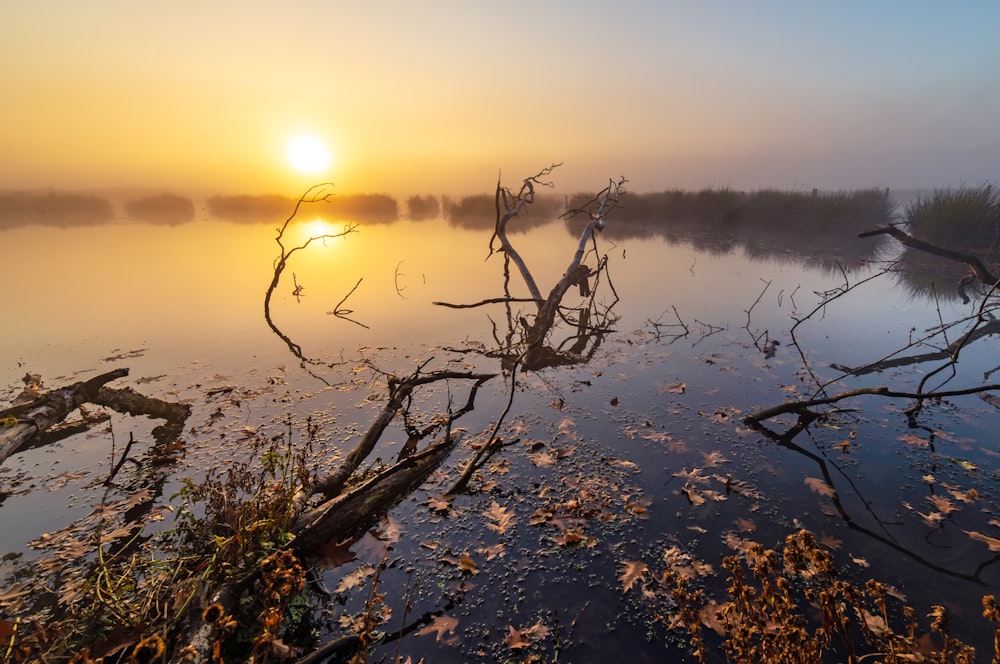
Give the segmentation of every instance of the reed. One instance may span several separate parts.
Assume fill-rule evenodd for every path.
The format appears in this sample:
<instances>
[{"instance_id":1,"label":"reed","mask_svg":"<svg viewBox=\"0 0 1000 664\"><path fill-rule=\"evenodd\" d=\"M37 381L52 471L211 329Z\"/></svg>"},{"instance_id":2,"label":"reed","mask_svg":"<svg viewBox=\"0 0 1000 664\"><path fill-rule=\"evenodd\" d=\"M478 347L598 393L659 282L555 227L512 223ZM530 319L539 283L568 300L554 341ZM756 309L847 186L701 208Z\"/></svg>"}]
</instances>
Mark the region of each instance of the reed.
<instances>
[{"instance_id":1,"label":"reed","mask_svg":"<svg viewBox=\"0 0 1000 664\"><path fill-rule=\"evenodd\" d=\"M906 207L904 217L910 231L915 237L939 246L962 251L987 252L995 250L1000 232L1000 194L990 183L977 187L965 187L948 190L936 190L931 196L920 198Z\"/></svg>"}]
</instances>

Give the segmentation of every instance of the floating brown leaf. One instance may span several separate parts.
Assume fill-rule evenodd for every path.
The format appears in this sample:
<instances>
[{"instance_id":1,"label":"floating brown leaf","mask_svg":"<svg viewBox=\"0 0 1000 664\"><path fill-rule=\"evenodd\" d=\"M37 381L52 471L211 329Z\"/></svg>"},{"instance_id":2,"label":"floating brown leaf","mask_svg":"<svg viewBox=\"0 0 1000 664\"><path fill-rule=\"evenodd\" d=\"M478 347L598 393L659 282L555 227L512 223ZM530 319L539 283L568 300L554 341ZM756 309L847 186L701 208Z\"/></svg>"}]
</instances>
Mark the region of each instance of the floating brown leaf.
<instances>
[{"instance_id":1,"label":"floating brown leaf","mask_svg":"<svg viewBox=\"0 0 1000 664\"><path fill-rule=\"evenodd\" d=\"M469 572L473 574L478 574L479 570L477 564L467 555L460 557L458 564L458 568L463 571Z\"/></svg>"},{"instance_id":2,"label":"floating brown leaf","mask_svg":"<svg viewBox=\"0 0 1000 664\"><path fill-rule=\"evenodd\" d=\"M926 498L930 502L936 507L938 511L945 515L958 510L958 509L949 498L936 495L931 495Z\"/></svg>"},{"instance_id":3,"label":"floating brown leaf","mask_svg":"<svg viewBox=\"0 0 1000 664\"><path fill-rule=\"evenodd\" d=\"M500 534L505 534L510 526L516 521L513 512L493 501L490 509L486 510L483 514L497 523L487 523L486 526L493 530Z\"/></svg>"},{"instance_id":4,"label":"floating brown leaf","mask_svg":"<svg viewBox=\"0 0 1000 664\"><path fill-rule=\"evenodd\" d=\"M684 394L686 387L686 383L680 382L667 385L660 389L664 392L669 393Z\"/></svg>"},{"instance_id":5,"label":"floating brown leaf","mask_svg":"<svg viewBox=\"0 0 1000 664\"><path fill-rule=\"evenodd\" d=\"M648 569L647 565L640 561L624 561L622 564L622 573L619 578L623 585L623 591L628 592L636 582L641 582L644 578L644 576Z\"/></svg>"},{"instance_id":6,"label":"floating brown leaf","mask_svg":"<svg viewBox=\"0 0 1000 664\"><path fill-rule=\"evenodd\" d=\"M836 491L824 480L819 478L807 477L804 481L807 486L813 491L823 496L832 497L836 497Z\"/></svg>"},{"instance_id":7,"label":"floating brown leaf","mask_svg":"<svg viewBox=\"0 0 1000 664\"><path fill-rule=\"evenodd\" d=\"M337 587L336 592L344 592L358 586L362 585L368 577L374 573L374 569L372 565L365 563L360 566L356 569L343 577Z\"/></svg>"},{"instance_id":8,"label":"floating brown leaf","mask_svg":"<svg viewBox=\"0 0 1000 664\"><path fill-rule=\"evenodd\" d=\"M1000 539L995 538L973 531L963 531L972 539L986 543L990 551L1000 551Z\"/></svg>"},{"instance_id":9,"label":"floating brown leaf","mask_svg":"<svg viewBox=\"0 0 1000 664\"><path fill-rule=\"evenodd\" d=\"M508 647L512 649L518 649L530 646L531 642L527 639L521 631L516 629L512 626L509 626L509 631L505 639L505 642Z\"/></svg>"},{"instance_id":10,"label":"floating brown leaf","mask_svg":"<svg viewBox=\"0 0 1000 664\"><path fill-rule=\"evenodd\" d=\"M707 467L713 467L729 461L718 451L714 451L709 453L702 452L706 468Z\"/></svg>"},{"instance_id":11,"label":"floating brown leaf","mask_svg":"<svg viewBox=\"0 0 1000 664\"><path fill-rule=\"evenodd\" d=\"M435 617L431 623L416 632L417 636L436 633L436 641L441 641L446 634L454 634L456 628L459 622L457 618L445 615Z\"/></svg>"},{"instance_id":12,"label":"floating brown leaf","mask_svg":"<svg viewBox=\"0 0 1000 664\"><path fill-rule=\"evenodd\" d=\"M925 513L917 511L917 513L926 524L931 527L940 527L941 522L943 522L946 517L942 512L935 512Z\"/></svg>"},{"instance_id":13,"label":"floating brown leaf","mask_svg":"<svg viewBox=\"0 0 1000 664\"><path fill-rule=\"evenodd\" d=\"M697 507L703 505L706 501L705 497L692 485L688 482L681 490L691 504L692 505Z\"/></svg>"},{"instance_id":14,"label":"floating brown leaf","mask_svg":"<svg viewBox=\"0 0 1000 664\"><path fill-rule=\"evenodd\" d=\"M527 454L528 458L533 462L535 466L544 467L553 466L557 461L556 457L547 451L543 450L541 451Z\"/></svg>"},{"instance_id":15,"label":"floating brown leaf","mask_svg":"<svg viewBox=\"0 0 1000 664\"><path fill-rule=\"evenodd\" d=\"M442 512L446 512L450 509L452 497L450 496L447 497L439 495L436 495L427 497L427 504L433 511Z\"/></svg>"},{"instance_id":16,"label":"floating brown leaf","mask_svg":"<svg viewBox=\"0 0 1000 664\"><path fill-rule=\"evenodd\" d=\"M485 555L487 562L497 557L501 557L504 555L505 545L504 543L500 543L490 546L480 547L476 549L477 553Z\"/></svg>"},{"instance_id":17,"label":"floating brown leaf","mask_svg":"<svg viewBox=\"0 0 1000 664\"><path fill-rule=\"evenodd\" d=\"M929 447L929 440L912 434L907 433L899 436L899 440L912 445L920 447Z\"/></svg>"}]
</instances>

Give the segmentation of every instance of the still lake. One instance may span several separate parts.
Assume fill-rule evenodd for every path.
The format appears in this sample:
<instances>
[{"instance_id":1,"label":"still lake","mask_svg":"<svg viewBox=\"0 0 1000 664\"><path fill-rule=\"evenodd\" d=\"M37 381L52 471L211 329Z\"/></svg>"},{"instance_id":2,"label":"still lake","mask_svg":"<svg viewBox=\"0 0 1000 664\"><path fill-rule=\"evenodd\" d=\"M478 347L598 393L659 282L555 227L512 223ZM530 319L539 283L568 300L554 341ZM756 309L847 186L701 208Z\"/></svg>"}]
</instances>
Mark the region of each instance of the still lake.
<instances>
[{"instance_id":1,"label":"still lake","mask_svg":"<svg viewBox=\"0 0 1000 664\"><path fill-rule=\"evenodd\" d=\"M796 436L797 451L744 427L743 415L814 393L816 379L832 392L879 385L910 392L942 359L843 378L843 369L877 362L910 345L903 355L930 353L961 336L968 324L911 347L938 324L972 315L979 303L962 304L942 282L934 299L901 269L878 275L899 250L888 241L846 237L836 250L791 234L757 239L616 229L614 212L596 246L609 267L597 299L614 320L613 330L586 348L579 363L519 374L501 432L512 442L482 472L475 491L438 510L431 504L504 411L509 395L509 374L486 383L473 411L459 421L468 438L429 482L392 510L389 520L330 562L324 577L329 588L344 587L317 622L337 634L341 615L360 612L368 587L342 581L388 554L395 564L382 575L382 590L396 615L385 631L398 630L405 617L432 613L456 619L454 629L412 634L382 651L435 662L494 661L517 655L505 641L511 629L547 628L531 649L570 661L659 661L682 652L662 621L665 608L619 578L629 563L643 562L651 575L663 570L665 553L679 551L714 568L704 579L707 592L724 599L722 560L748 539L779 550L786 535L807 527L829 548L845 578L860 583L872 577L892 586L922 616L936 603L952 611L954 633L989 659L992 629L980 616L980 598L1000 586L1000 555L968 532L999 538L1000 410L975 394L925 405L914 429L907 425L908 400L866 396L838 403L840 411ZM0 402L10 404L30 372L52 389L123 366L131 373L114 383L160 399L190 403L184 454L173 463L158 496L166 505L183 482L247 456L246 438L317 426L313 463L327 471L354 445L385 399L385 374L449 367L501 371L493 350L504 333L504 305L457 309L433 303L473 303L503 295L503 257L489 254L490 223L461 228L442 218L358 224L356 233L310 245L291 260L270 306L273 320L313 363L302 363L264 321L262 299L274 270L276 218L236 224L202 212L194 222L171 226L126 222L80 227L23 226L1 230L3 336L0 340ZM57 557L43 537L86 517L106 492L102 482L131 436L139 459L157 422L113 413L110 420L53 444L13 454L0 468L0 547L7 581ZM578 242L572 228L554 219L511 235L544 294L559 279ZM1000 361L997 339L989 335L965 347L946 390L978 385ZM300 240L344 226L306 210L290 228ZM448 400L463 404L468 386L454 385L455 394L436 394L413 409L428 419ZM391 463L407 436L400 426L377 456ZM494 502L514 517L504 528L487 528ZM553 332L553 345L575 333L565 324ZM169 526L174 518L165 510L149 528ZM852 290L816 307L847 284ZM527 295L515 273L513 294ZM475 573L453 562L472 559Z\"/></svg>"}]
</instances>

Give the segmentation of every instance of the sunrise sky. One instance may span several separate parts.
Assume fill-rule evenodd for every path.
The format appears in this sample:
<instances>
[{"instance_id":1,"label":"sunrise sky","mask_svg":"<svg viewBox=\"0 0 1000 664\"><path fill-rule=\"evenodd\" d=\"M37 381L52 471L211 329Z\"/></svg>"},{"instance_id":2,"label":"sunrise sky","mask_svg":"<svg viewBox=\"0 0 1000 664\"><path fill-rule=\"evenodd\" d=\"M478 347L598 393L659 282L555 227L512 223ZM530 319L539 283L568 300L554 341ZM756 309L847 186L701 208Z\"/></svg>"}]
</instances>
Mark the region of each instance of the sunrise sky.
<instances>
[{"instance_id":1,"label":"sunrise sky","mask_svg":"<svg viewBox=\"0 0 1000 664\"><path fill-rule=\"evenodd\" d=\"M4 0L0 5L0 189L146 187L184 192L298 193L311 183L330 179L344 192L465 193L491 190L499 171L512 183L552 162L565 162L556 177L560 190L599 187L610 177L625 175L635 191L708 186L759 188L937 187L1000 180L1000 2L863 1L859 2L594 2L587 0L505 2L381 0L373 3L174 0L166 4L120 0ZM321 138L331 152L330 166L315 175L297 172L286 159L287 143L301 133Z\"/></svg>"}]
</instances>

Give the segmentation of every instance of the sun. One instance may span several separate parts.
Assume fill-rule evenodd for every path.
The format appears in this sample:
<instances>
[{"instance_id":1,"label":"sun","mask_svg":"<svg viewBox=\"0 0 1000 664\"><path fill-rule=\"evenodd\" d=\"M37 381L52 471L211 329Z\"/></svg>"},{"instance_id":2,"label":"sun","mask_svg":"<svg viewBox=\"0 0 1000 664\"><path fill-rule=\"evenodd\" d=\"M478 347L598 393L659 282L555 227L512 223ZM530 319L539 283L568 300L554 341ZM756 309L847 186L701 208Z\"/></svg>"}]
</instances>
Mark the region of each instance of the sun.
<instances>
[{"instance_id":1,"label":"sun","mask_svg":"<svg viewBox=\"0 0 1000 664\"><path fill-rule=\"evenodd\" d=\"M301 134L291 139L288 143L286 149L286 154L289 164L298 171L308 174L317 174L327 169L331 162L331 156L325 144L316 136L308 134Z\"/></svg>"}]
</instances>

